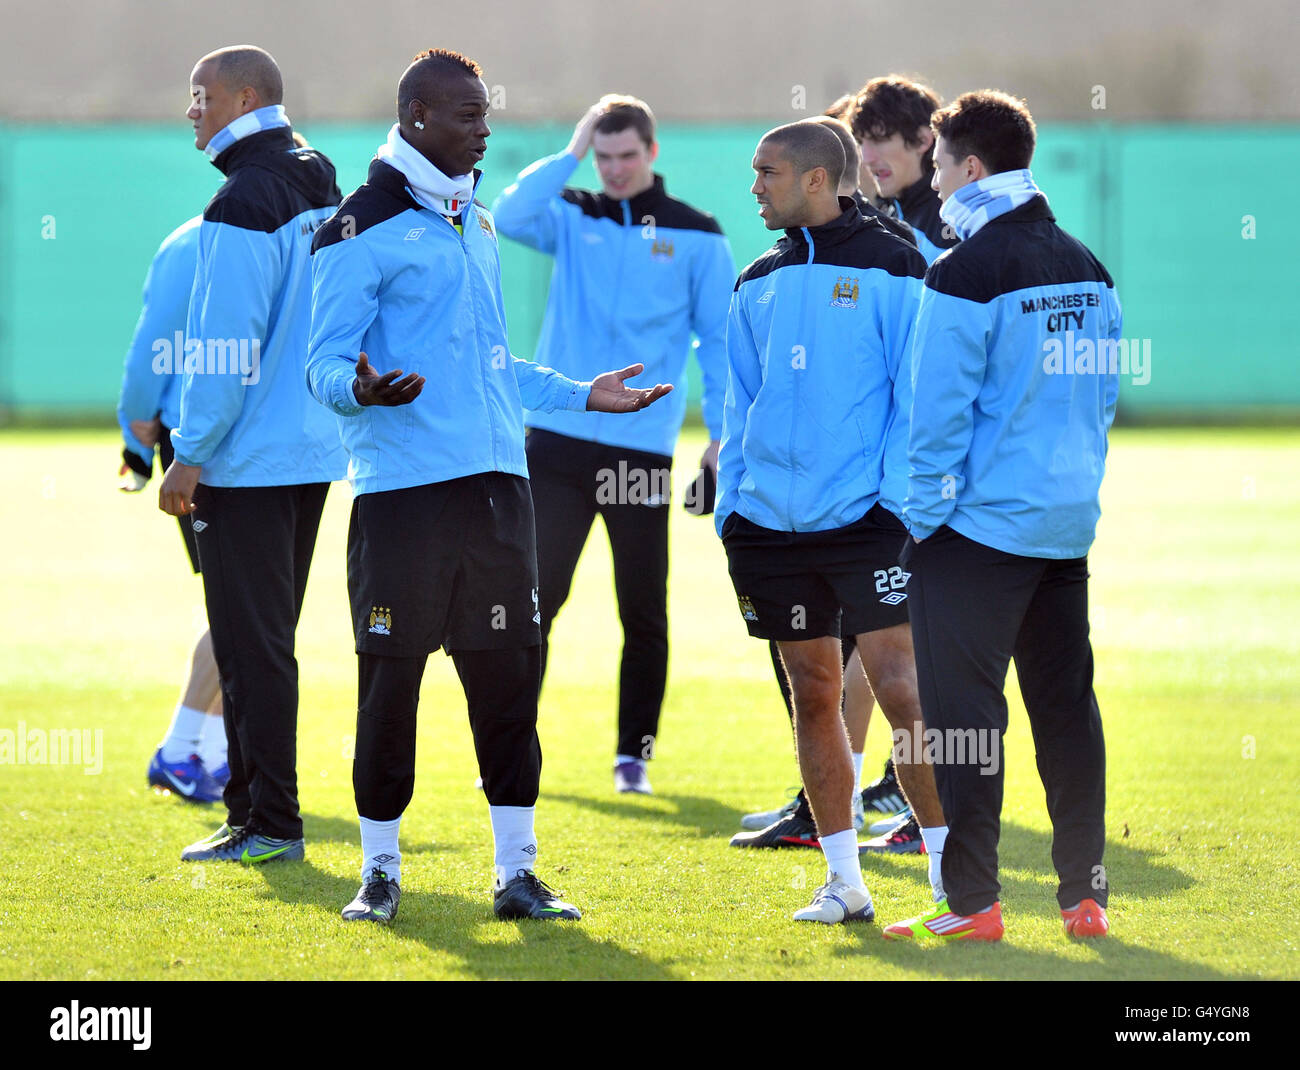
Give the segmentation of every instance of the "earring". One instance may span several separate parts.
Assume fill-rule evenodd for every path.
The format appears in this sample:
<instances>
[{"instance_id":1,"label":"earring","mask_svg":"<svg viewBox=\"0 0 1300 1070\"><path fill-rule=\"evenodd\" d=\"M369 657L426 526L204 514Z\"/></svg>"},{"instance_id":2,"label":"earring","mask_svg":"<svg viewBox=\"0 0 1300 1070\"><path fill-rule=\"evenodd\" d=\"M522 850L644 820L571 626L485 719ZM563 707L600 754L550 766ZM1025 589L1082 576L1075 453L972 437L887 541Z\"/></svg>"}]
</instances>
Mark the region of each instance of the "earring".
<instances>
[{"instance_id":1,"label":"earring","mask_svg":"<svg viewBox=\"0 0 1300 1070\"><path fill-rule=\"evenodd\" d=\"M424 123L420 121L416 121L414 124L415 128L419 130L424 130Z\"/></svg>"}]
</instances>

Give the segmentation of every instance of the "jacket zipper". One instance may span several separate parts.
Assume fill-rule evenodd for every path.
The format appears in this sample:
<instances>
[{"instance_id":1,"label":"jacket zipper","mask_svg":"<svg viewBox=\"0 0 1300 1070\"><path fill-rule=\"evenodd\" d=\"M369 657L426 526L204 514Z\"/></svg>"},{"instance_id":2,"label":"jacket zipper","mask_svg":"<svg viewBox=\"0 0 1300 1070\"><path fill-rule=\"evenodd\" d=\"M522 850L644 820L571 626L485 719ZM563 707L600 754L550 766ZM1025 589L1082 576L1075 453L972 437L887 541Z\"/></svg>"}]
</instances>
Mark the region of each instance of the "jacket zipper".
<instances>
[{"instance_id":1,"label":"jacket zipper","mask_svg":"<svg viewBox=\"0 0 1300 1070\"><path fill-rule=\"evenodd\" d=\"M795 446L798 420L799 392L800 376L796 373L793 377L791 428L788 448L791 461L791 477L787 505L787 520L791 526L791 530L795 530L793 507L797 474ZM812 274L811 270L805 270L804 274L800 310L808 309L809 289ZM814 241L807 227L802 227L802 231L808 244L808 254L805 264L807 268L811 268L815 253ZM804 347L804 367L795 371L808 371L808 356L811 351L812 337ZM810 318L815 323L816 315Z\"/></svg>"}]
</instances>

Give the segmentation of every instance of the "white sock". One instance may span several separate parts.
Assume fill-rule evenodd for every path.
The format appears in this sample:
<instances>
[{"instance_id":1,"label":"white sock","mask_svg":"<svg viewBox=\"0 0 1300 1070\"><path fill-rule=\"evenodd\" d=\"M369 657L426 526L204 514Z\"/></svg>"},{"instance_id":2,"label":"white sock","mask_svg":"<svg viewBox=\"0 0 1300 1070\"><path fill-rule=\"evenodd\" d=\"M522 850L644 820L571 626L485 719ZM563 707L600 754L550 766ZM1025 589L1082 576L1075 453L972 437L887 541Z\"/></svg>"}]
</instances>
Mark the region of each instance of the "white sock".
<instances>
[{"instance_id":1,"label":"white sock","mask_svg":"<svg viewBox=\"0 0 1300 1070\"><path fill-rule=\"evenodd\" d=\"M163 762L180 762L197 752L204 722L207 715L205 711L193 709L182 704L178 704L167 733L161 743Z\"/></svg>"},{"instance_id":2,"label":"white sock","mask_svg":"<svg viewBox=\"0 0 1300 1070\"><path fill-rule=\"evenodd\" d=\"M937 903L946 898L942 882L941 869L942 856L948 833L948 825L920 829L929 860L929 877L932 888L933 899Z\"/></svg>"},{"instance_id":3,"label":"white sock","mask_svg":"<svg viewBox=\"0 0 1300 1070\"><path fill-rule=\"evenodd\" d=\"M826 836L819 836L821 848L826 860L829 872L837 875L839 879L854 887L865 891L866 887L861 874L858 852L857 832L851 828Z\"/></svg>"},{"instance_id":4,"label":"white sock","mask_svg":"<svg viewBox=\"0 0 1300 1070\"><path fill-rule=\"evenodd\" d=\"M519 870L533 871L537 854L537 847L534 826L535 807L499 806L490 805L489 809L494 841L494 864L498 888L502 887L515 877Z\"/></svg>"},{"instance_id":5,"label":"white sock","mask_svg":"<svg viewBox=\"0 0 1300 1070\"><path fill-rule=\"evenodd\" d=\"M228 747L223 716L219 713L205 715L198 752L205 768L211 771L226 763L228 756Z\"/></svg>"},{"instance_id":6,"label":"white sock","mask_svg":"<svg viewBox=\"0 0 1300 1070\"><path fill-rule=\"evenodd\" d=\"M864 755L860 752L853 752L851 755L853 765L855 790L860 790L862 786L861 779Z\"/></svg>"},{"instance_id":7,"label":"white sock","mask_svg":"<svg viewBox=\"0 0 1300 1070\"><path fill-rule=\"evenodd\" d=\"M391 880L400 882L401 857L398 843L401 816L386 822L359 817L362 847L362 881L366 880L372 869L378 868Z\"/></svg>"}]
</instances>

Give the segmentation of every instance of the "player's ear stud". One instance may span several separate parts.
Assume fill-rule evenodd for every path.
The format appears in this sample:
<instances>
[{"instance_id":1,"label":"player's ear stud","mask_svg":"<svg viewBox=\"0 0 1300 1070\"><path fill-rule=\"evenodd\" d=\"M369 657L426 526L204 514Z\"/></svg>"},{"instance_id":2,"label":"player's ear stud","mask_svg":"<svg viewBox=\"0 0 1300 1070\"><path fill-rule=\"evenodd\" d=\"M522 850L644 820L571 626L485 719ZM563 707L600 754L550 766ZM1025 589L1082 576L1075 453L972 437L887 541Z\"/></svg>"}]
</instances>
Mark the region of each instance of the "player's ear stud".
<instances>
[{"instance_id":1,"label":"player's ear stud","mask_svg":"<svg viewBox=\"0 0 1300 1070\"><path fill-rule=\"evenodd\" d=\"M415 128L419 130L423 130L424 126L423 122L417 120L414 124Z\"/></svg>"}]
</instances>

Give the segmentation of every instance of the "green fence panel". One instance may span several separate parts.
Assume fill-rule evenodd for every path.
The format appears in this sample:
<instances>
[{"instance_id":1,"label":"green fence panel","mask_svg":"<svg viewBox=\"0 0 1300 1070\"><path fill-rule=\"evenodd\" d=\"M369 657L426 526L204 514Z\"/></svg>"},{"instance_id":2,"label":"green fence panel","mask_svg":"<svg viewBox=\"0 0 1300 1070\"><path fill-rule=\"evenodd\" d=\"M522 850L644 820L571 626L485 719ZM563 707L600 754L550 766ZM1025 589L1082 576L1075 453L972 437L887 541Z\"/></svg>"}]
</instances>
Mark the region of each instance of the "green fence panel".
<instances>
[{"instance_id":1,"label":"green fence panel","mask_svg":"<svg viewBox=\"0 0 1300 1070\"><path fill-rule=\"evenodd\" d=\"M1296 275L1288 255L1300 238L1300 215L1285 210L1284 184L1300 165L1300 130L1288 127L1050 125L1041 130L1033 171L1063 226L1090 246L1114 274L1124 307L1126 338L1150 341L1150 382L1122 381L1122 414L1142 418L1300 406L1296 343L1300 306L1292 297ZM186 126L10 126L0 126L0 405L16 412L66 415L110 412L115 405L123 358L139 309L141 286L151 257L165 234L201 209L222 178L192 145ZM665 174L669 192L715 214L729 237L738 269L762 253L774 240L754 212L750 160L763 125L664 125L657 169ZM502 243L503 276L512 347L521 357L534 355L552 268L550 259L507 240ZM554 124L495 128L480 196L487 204L531 161L565 147L571 126ZM334 162L345 194L360 183L388 124L319 124L303 131ZM572 181L595 189L599 185L589 156ZM699 376L692 362L690 397L698 400Z\"/></svg>"}]
</instances>

